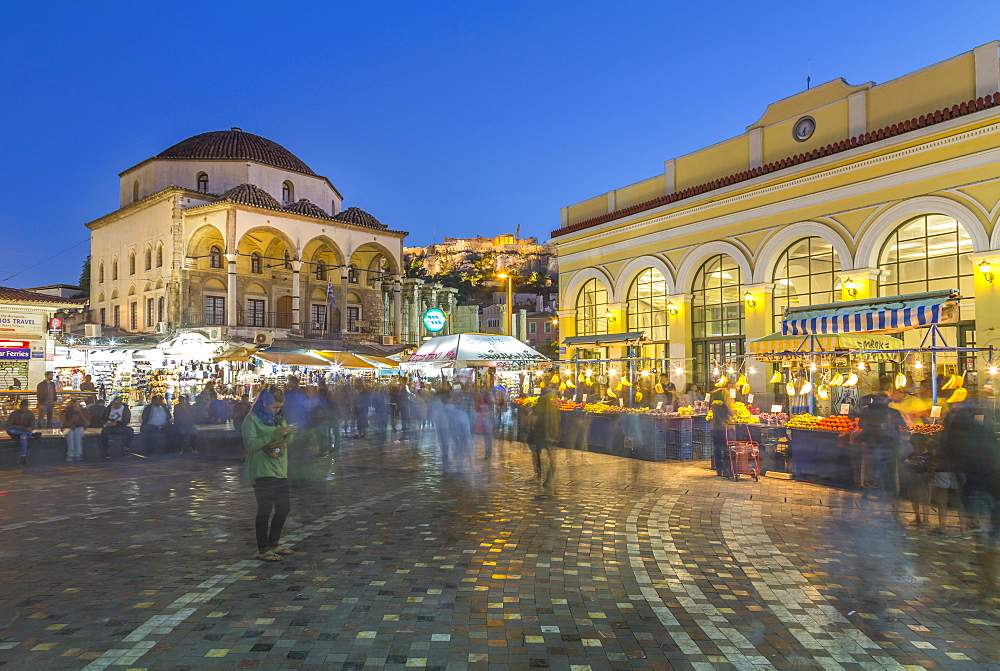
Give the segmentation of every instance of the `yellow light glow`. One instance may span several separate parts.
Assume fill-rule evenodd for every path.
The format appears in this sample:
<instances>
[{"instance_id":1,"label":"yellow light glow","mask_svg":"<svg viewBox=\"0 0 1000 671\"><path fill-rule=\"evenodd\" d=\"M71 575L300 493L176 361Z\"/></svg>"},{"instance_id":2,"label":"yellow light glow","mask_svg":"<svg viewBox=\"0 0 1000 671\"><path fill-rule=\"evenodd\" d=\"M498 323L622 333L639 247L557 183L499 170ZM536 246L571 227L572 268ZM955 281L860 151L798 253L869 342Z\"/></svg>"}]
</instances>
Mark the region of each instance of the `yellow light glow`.
<instances>
[{"instance_id":1,"label":"yellow light glow","mask_svg":"<svg viewBox=\"0 0 1000 671\"><path fill-rule=\"evenodd\" d=\"M684 374L685 370L681 367L677 367L676 369L675 367L675 374L676 372L679 376L680 375Z\"/></svg>"},{"instance_id":2,"label":"yellow light glow","mask_svg":"<svg viewBox=\"0 0 1000 671\"><path fill-rule=\"evenodd\" d=\"M864 361L860 361L857 367L859 371L863 371L866 370L866 366Z\"/></svg>"},{"instance_id":3,"label":"yellow light glow","mask_svg":"<svg viewBox=\"0 0 1000 671\"><path fill-rule=\"evenodd\" d=\"M998 367L995 365L991 365L988 369L988 373L991 375L997 375L998 373Z\"/></svg>"},{"instance_id":4,"label":"yellow light glow","mask_svg":"<svg viewBox=\"0 0 1000 671\"><path fill-rule=\"evenodd\" d=\"M914 364L914 368L918 369L922 369L923 367L922 361L918 359L919 360L916 360Z\"/></svg>"},{"instance_id":5,"label":"yellow light glow","mask_svg":"<svg viewBox=\"0 0 1000 671\"><path fill-rule=\"evenodd\" d=\"M755 367L751 366L749 366L747 370L748 373L752 375L752 374L756 374L757 371Z\"/></svg>"},{"instance_id":6,"label":"yellow light glow","mask_svg":"<svg viewBox=\"0 0 1000 671\"><path fill-rule=\"evenodd\" d=\"M645 377L649 376L650 372L649 370L643 370L641 374L641 375Z\"/></svg>"}]
</instances>

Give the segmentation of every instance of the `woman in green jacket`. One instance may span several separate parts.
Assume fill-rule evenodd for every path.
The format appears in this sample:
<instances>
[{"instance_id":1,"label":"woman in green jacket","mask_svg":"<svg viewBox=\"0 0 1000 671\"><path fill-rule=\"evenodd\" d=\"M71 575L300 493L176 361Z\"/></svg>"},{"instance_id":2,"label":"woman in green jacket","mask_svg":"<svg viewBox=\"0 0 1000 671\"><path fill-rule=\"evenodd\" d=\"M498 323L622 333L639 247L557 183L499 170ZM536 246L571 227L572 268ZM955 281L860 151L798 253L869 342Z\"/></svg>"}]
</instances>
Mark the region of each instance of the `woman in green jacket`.
<instances>
[{"instance_id":1,"label":"woman in green jacket","mask_svg":"<svg viewBox=\"0 0 1000 671\"><path fill-rule=\"evenodd\" d=\"M292 555L293 551L280 545L279 540L281 531L290 508L287 474L287 443L298 427L287 424L281 413L284 393L273 387L259 393L254 405L242 424L242 434L247 454L244 467L243 483L253 486L257 504L255 526L258 551L257 558L263 561L275 562L283 560L281 555Z\"/></svg>"}]
</instances>

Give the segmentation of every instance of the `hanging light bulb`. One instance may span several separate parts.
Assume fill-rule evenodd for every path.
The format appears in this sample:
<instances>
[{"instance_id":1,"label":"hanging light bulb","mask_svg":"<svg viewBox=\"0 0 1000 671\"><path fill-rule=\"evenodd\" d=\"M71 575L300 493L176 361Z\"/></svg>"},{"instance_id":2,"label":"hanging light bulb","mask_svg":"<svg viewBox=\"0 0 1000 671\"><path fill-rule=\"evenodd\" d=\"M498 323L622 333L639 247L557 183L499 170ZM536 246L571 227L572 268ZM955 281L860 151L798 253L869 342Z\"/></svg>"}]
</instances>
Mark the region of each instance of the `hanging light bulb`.
<instances>
[{"instance_id":1,"label":"hanging light bulb","mask_svg":"<svg viewBox=\"0 0 1000 671\"><path fill-rule=\"evenodd\" d=\"M991 375L997 375L998 373L998 369L997 365L993 364L995 365L990 365L988 369L988 374Z\"/></svg>"},{"instance_id":2,"label":"hanging light bulb","mask_svg":"<svg viewBox=\"0 0 1000 671\"><path fill-rule=\"evenodd\" d=\"M647 377L650 375L650 371L647 369L648 370L643 370L641 374L643 377Z\"/></svg>"},{"instance_id":3,"label":"hanging light bulb","mask_svg":"<svg viewBox=\"0 0 1000 671\"><path fill-rule=\"evenodd\" d=\"M747 370L748 373L752 375L756 373L757 372L755 367L753 366L749 366Z\"/></svg>"},{"instance_id":4,"label":"hanging light bulb","mask_svg":"<svg viewBox=\"0 0 1000 671\"><path fill-rule=\"evenodd\" d=\"M914 368L918 369L922 369L923 365L922 360L919 359L914 362Z\"/></svg>"},{"instance_id":5,"label":"hanging light bulb","mask_svg":"<svg viewBox=\"0 0 1000 671\"><path fill-rule=\"evenodd\" d=\"M720 370L718 367L714 367L712 371L713 375L713 376L717 376L720 374Z\"/></svg>"},{"instance_id":6,"label":"hanging light bulb","mask_svg":"<svg viewBox=\"0 0 1000 671\"><path fill-rule=\"evenodd\" d=\"M585 372L586 375L588 376L592 375L592 371L591 369L587 369Z\"/></svg>"},{"instance_id":7,"label":"hanging light bulb","mask_svg":"<svg viewBox=\"0 0 1000 671\"><path fill-rule=\"evenodd\" d=\"M736 371L735 370L733 366L729 366L727 369L727 373L731 375L732 374Z\"/></svg>"},{"instance_id":8,"label":"hanging light bulb","mask_svg":"<svg viewBox=\"0 0 1000 671\"><path fill-rule=\"evenodd\" d=\"M860 372L866 370L865 362L861 360L858 364L857 368Z\"/></svg>"},{"instance_id":9,"label":"hanging light bulb","mask_svg":"<svg viewBox=\"0 0 1000 671\"><path fill-rule=\"evenodd\" d=\"M814 372L817 370L817 366L815 362L812 362L809 367L809 370Z\"/></svg>"},{"instance_id":10,"label":"hanging light bulb","mask_svg":"<svg viewBox=\"0 0 1000 671\"><path fill-rule=\"evenodd\" d=\"M680 367L675 368L675 373L679 375L683 375L685 371L684 372L684 368L679 366Z\"/></svg>"}]
</instances>

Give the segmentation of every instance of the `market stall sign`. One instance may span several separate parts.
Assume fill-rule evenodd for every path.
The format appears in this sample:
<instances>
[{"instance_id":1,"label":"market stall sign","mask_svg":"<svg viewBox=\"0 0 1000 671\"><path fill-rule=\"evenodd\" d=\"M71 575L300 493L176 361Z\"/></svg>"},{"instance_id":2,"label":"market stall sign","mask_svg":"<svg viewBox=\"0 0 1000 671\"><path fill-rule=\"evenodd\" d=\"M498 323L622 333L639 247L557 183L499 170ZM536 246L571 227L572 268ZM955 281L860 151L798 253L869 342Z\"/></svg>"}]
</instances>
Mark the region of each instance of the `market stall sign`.
<instances>
[{"instance_id":1,"label":"market stall sign","mask_svg":"<svg viewBox=\"0 0 1000 671\"><path fill-rule=\"evenodd\" d=\"M6 335L16 333L25 333L40 334L45 331L46 321L44 315L40 314L6 313L0 313L0 335Z\"/></svg>"},{"instance_id":2,"label":"market stall sign","mask_svg":"<svg viewBox=\"0 0 1000 671\"><path fill-rule=\"evenodd\" d=\"M427 331L437 333L444 329L447 322L447 316L441 309L433 308L426 311L423 316L423 325Z\"/></svg>"},{"instance_id":3,"label":"market stall sign","mask_svg":"<svg viewBox=\"0 0 1000 671\"><path fill-rule=\"evenodd\" d=\"M878 334L837 334L802 336L788 336L778 332L753 341L748 344L749 352L759 359L765 361L779 361L786 357L809 357L814 354L831 354L848 351L858 355L869 361L892 360L894 354L888 353L900 350L903 346L902 340L890 336Z\"/></svg>"},{"instance_id":4,"label":"market stall sign","mask_svg":"<svg viewBox=\"0 0 1000 671\"><path fill-rule=\"evenodd\" d=\"M29 342L22 340L0 340L0 348L29 348Z\"/></svg>"},{"instance_id":5,"label":"market stall sign","mask_svg":"<svg viewBox=\"0 0 1000 671\"><path fill-rule=\"evenodd\" d=\"M0 361L18 361L29 360L31 357L31 352L30 348L0 348Z\"/></svg>"}]
</instances>

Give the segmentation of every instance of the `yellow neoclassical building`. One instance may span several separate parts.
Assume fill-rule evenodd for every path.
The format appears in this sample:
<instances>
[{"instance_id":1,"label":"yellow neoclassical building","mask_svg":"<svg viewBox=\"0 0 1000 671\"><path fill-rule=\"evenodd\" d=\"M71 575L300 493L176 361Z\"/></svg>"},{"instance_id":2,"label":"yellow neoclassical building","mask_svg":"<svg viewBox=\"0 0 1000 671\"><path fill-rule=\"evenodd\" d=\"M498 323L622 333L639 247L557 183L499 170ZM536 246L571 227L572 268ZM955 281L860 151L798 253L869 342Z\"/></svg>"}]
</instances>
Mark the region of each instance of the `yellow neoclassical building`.
<instances>
[{"instance_id":1,"label":"yellow neoclassical building","mask_svg":"<svg viewBox=\"0 0 1000 671\"><path fill-rule=\"evenodd\" d=\"M623 356L632 334L644 333L641 355L655 368L669 369L674 383L706 382L713 368L742 363L748 342L780 330L783 308L948 289L961 291L960 321L942 330L953 346L1000 346L1000 281L993 281L1000 262L1000 42L993 42L885 83L851 85L840 78L774 103L741 135L664 163L664 173L561 209L561 227L551 234L558 253L563 359L613 359ZM762 392L769 367L757 364L750 384ZM984 372L984 357L961 362ZM919 335L909 334L907 345L919 346Z\"/></svg>"}]
</instances>

